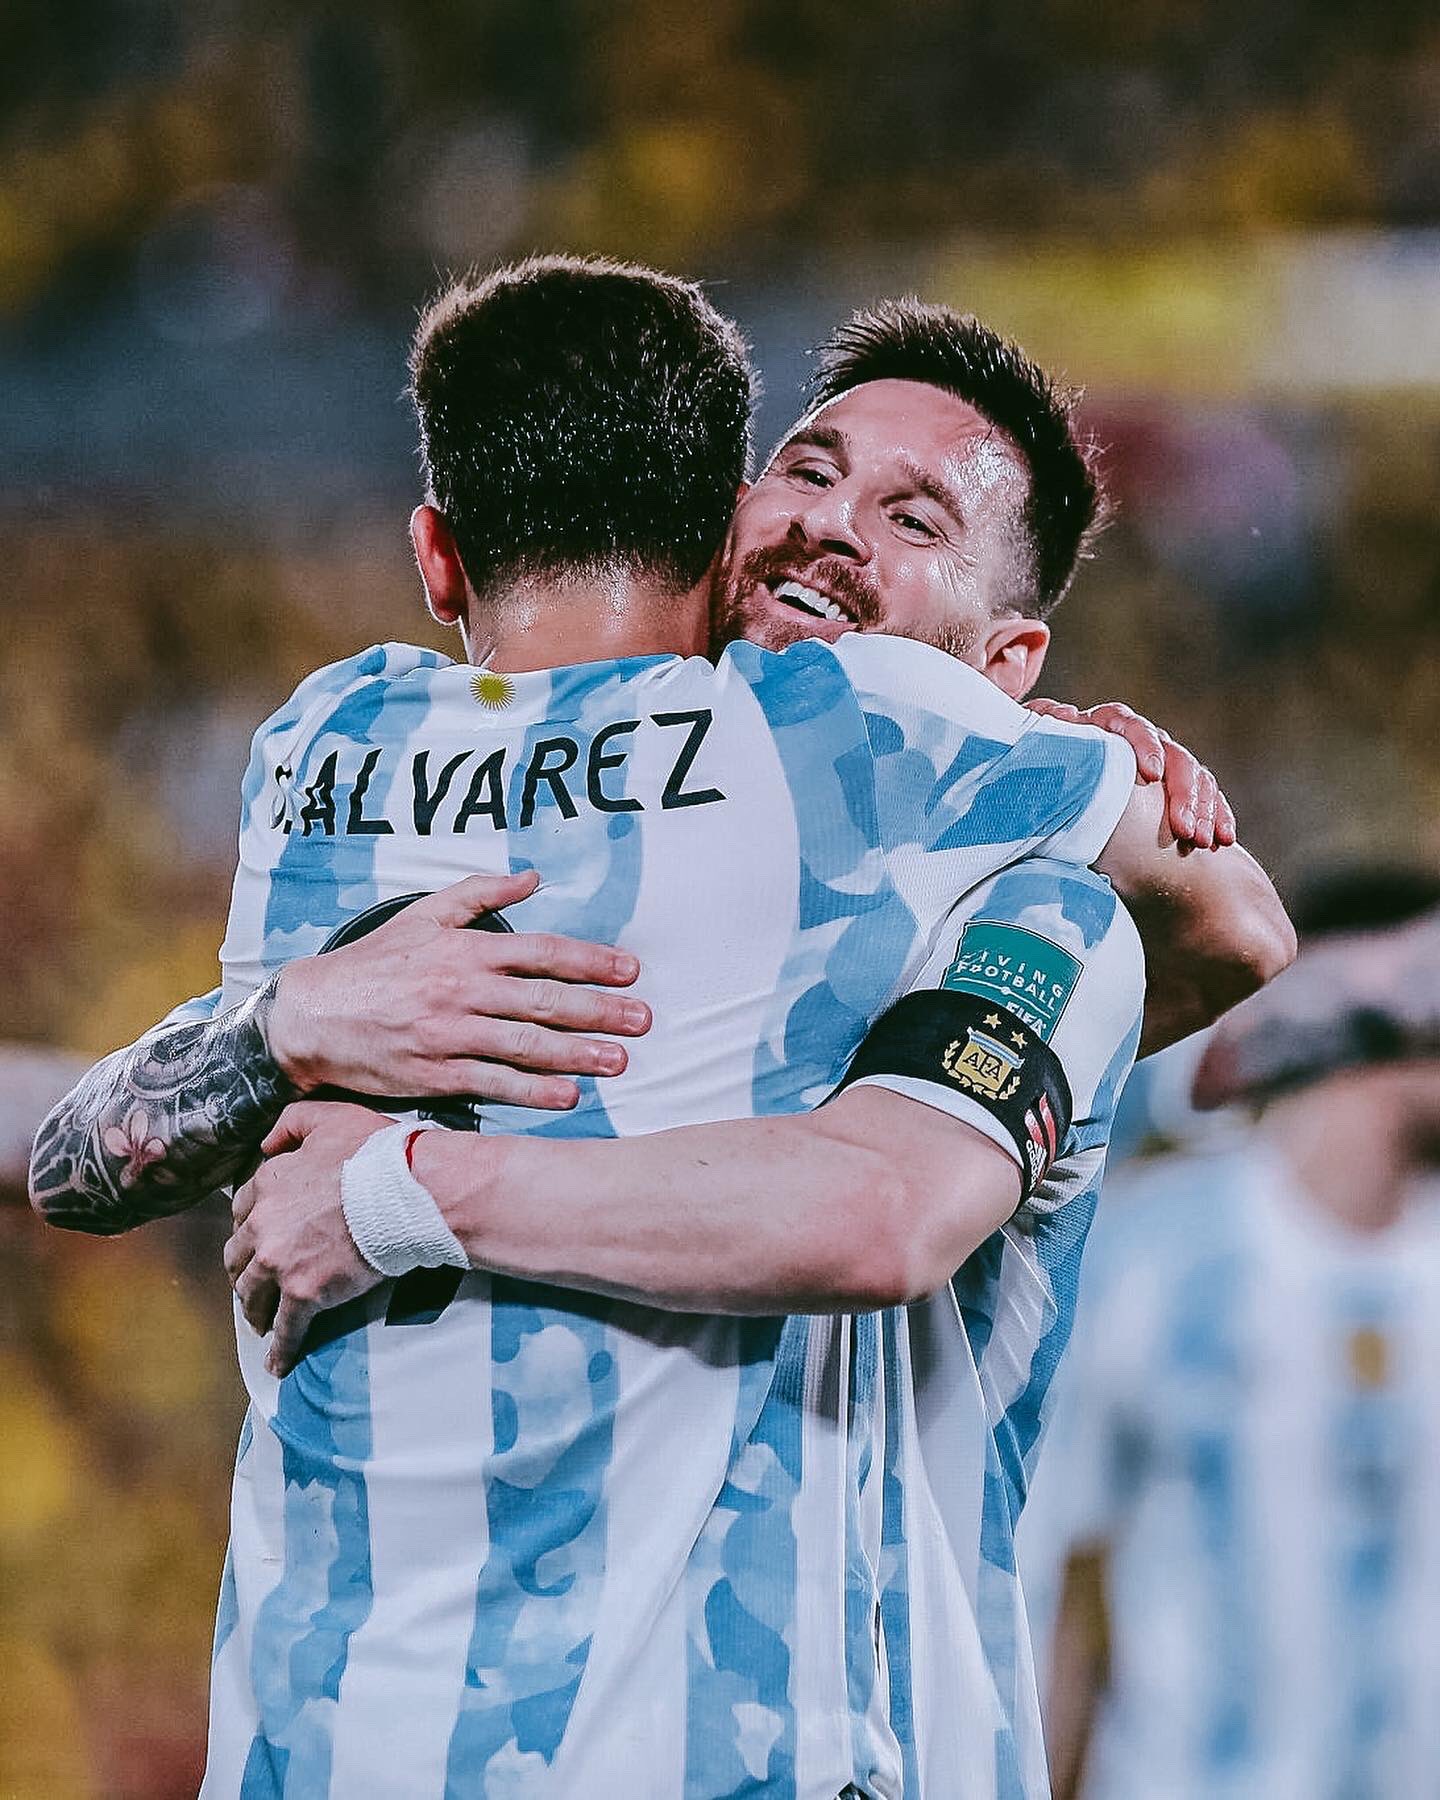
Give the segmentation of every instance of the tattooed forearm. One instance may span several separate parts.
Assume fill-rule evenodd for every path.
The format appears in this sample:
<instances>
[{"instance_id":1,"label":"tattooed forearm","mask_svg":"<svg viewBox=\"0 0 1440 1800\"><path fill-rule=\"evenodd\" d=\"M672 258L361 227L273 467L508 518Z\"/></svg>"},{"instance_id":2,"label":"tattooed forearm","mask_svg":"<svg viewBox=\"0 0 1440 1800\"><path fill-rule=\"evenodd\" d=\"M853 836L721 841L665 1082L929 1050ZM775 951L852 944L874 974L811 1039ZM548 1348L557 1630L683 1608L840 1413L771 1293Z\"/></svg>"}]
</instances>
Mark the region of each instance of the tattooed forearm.
<instances>
[{"instance_id":1,"label":"tattooed forearm","mask_svg":"<svg viewBox=\"0 0 1440 1800\"><path fill-rule=\"evenodd\" d=\"M183 1211L227 1184L247 1176L259 1160L259 1145L296 1091L271 1054L265 1029L276 985L271 981L249 1000L209 1021L160 1028L98 1063L44 1120L32 1150L29 1187L33 1207L52 1225L99 1234L116 1234L151 1219Z\"/></svg>"}]
</instances>

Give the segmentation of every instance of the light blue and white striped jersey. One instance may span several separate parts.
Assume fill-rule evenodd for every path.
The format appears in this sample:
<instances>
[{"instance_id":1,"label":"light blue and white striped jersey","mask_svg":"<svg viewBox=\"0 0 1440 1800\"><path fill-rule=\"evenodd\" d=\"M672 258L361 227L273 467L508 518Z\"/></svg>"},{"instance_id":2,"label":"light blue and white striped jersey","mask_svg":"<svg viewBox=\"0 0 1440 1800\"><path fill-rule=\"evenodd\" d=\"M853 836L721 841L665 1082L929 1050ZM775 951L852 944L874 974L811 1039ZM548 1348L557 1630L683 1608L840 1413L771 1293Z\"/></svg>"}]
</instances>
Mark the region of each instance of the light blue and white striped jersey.
<instances>
[{"instance_id":1,"label":"light blue and white striped jersey","mask_svg":"<svg viewBox=\"0 0 1440 1800\"><path fill-rule=\"evenodd\" d=\"M1107 1546L1111 1681L1089 1760L1088 1800L1128 1800L1140 1793L1190 1800L1407 1800L1440 1787L1440 1199L1440 1189L1418 1192L1398 1225L1372 1237L1346 1232L1303 1198L1288 1167L1257 1138L1244 1148L1137 1170L1108 1200L1055 1430L1028 1523L1023 1567L1073 1547Z\"/></svg>"},{"instance_id":2,"label":"light blue and white striped jersey","mask_svg":"<svg viewBox=\"0 0 1440 1800\"><path fill-rule=\"evenodd\" d=\"M336 1314L293 1376L276 1385L247 1326L237 1327L251 1407L236 1469L230 1557L217 1632L207 1795L388 1796L833 1796L852 1777L873 1795L898 1795L913 1723L903 1710L904 1555L912 1539L895 1506L922 1443L905 1425L911 1377L905 1321L681 1317L475 1273L440 1307L409 1277ZM832 1091L872 1021L936 959L968 968L951 914L958 897L1033 851L1085 863L1098 853L1129 795L1134 763L1118 740L1033 719L973 672L919 645L860 637L773 655L739 644L714 665L664 656L503 678L392 644L315 675L258 734L244 793L240 865L223 955L226 1005L375 902L479 872L538 866L544 886L511 915L516 926L615 942L637 953L656 1023L613 1083L583 1082L580 1108L561 1116L487 1106L483 1129L602 1136L808 1108ZM1072 949L1098 915L1059 899L1065 880L1104 900L1105 883L1065 869L1013 899L1066 920L1026 1004L1055 1011L1084 968ZM1026 1397L1012 1370L981 1388L1002 1422ZM926 1672L943 1691L961 1666L949 1659ZM887 1669L876 1674L877 1603Z\"/></svg>"}]
</instances>

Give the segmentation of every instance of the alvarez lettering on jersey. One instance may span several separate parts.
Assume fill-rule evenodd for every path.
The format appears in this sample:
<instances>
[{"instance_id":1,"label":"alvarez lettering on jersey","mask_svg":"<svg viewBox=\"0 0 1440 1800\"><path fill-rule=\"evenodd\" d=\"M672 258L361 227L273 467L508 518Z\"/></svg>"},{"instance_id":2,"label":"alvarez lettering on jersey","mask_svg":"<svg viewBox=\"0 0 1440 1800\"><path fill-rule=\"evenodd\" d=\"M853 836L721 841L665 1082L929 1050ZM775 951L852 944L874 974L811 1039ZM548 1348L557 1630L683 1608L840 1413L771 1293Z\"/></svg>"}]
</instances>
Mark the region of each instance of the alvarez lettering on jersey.
<instances>
[{"instance_id":1,"label":"alvarez lettering on jersey","mask_svg":"<svg viewBox=\"0 0 1440 1800\"><path fill-rule=\"evenodd\" d=\"M579 817L582 806L603 814L682 809L723 802L727 796L715 786L690 785L691 773L713 723L712 709L698 708L611 721L589 736L557 731L526 744L506 742L443 755L425 747L400 755L387 746L344 745L326 753L312 781L298 786L290 764L277 764L272 775L276 791L270 824L285 833L362 836L392 835L397 825L384 809L370 811L366 802L376 777L392 811L408 792L410 804L401 828L427 837L437 830L464 834L483 819L494 831L532 827L541 808L553 808L566 821ZM669 732L669 760L657 790L644 797L628 792L629 754L637 733Z\"/></svg>"}]
</instances>

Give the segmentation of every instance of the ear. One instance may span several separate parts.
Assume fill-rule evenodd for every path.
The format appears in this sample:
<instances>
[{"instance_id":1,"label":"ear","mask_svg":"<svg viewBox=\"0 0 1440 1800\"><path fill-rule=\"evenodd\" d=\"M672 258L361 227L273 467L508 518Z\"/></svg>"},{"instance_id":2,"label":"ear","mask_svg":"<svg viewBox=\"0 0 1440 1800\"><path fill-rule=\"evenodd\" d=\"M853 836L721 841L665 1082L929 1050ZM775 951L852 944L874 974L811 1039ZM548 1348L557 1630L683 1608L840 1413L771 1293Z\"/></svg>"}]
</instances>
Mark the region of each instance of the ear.
<instances>
[{"instance_id":1,"label":"ear","mask_svg":"<svg viewBox=\"0 0 1440 1800\"><path fill-rule=\"evenodd\" d=\"M443 514L428 503L415 507L410 520L410 534L426 595L427 606L433 617L441 624L454 625L465 619L469 597L469 586L452 532Z\"/></svg>"},{"instance_id":2,"label":"ear","mask_svg":"<svg viewBox=\"0 0 1440 1800\"><path fill-rule=\"evenodd\" d=\"M1048 625L1033 617L1010 614L995 621L981 644L982 658L978 665L985 676L1014 700L1022 700L1034 687L1040 675L1051 637Z\"/></svg>"}]
</instances>

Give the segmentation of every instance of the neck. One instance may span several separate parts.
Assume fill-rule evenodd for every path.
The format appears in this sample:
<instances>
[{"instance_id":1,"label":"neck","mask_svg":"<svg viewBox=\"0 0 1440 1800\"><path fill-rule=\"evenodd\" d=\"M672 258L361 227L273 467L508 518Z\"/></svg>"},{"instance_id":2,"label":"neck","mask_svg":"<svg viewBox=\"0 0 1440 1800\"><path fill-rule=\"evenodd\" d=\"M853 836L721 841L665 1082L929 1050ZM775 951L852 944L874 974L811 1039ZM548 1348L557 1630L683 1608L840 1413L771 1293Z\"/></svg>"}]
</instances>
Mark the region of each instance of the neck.
<instances>
[{"instance_id":1,"label":"neck","mask_svg":"<svg viewBox=\"0 0 1440 1800\"><path fill-rule=\"evenodd\" d=\"M703 654L708 646L709 590L704 583L681 595L653 580L613 571L515 583L498 596L473 603L461 625L468 662L501 672L515 673L640 656Z\"/></svg>"},{"instance_id":2,"label":"neck","mask_svg":"<svg viewBox=\"0 0 1440 1800\"><path fill-rule=\"evenodd\" d=\"M1407 1189L1415 1173L1406 1118L1396 1102L1387 1103L1367 1082L1338 1076L1271 1106L1261 1128L1315 1206L1342 1226L1360 1233L1378 1232L1393 1224L1403 1211Z\"/></svg>"}]
</instances>

